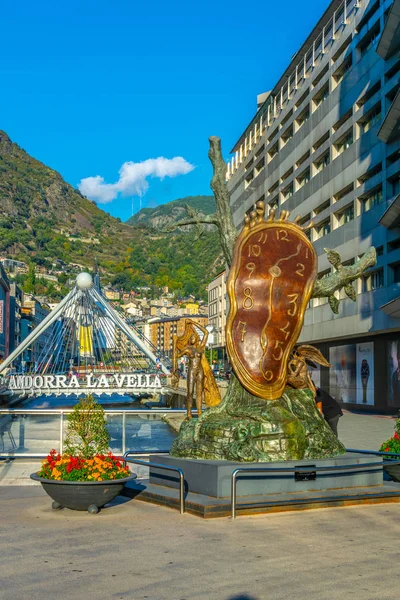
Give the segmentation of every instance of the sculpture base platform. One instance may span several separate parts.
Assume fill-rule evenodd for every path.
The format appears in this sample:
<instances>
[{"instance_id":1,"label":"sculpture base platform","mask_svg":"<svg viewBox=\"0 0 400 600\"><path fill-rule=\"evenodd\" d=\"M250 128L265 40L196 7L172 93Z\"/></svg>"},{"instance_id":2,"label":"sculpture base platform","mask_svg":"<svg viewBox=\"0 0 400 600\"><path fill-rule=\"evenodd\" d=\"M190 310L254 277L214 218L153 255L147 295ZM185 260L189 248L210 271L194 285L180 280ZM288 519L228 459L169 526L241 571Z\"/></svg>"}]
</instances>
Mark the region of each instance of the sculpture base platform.
<instances>
[{"instance_id":1,"label":"sculpture base platform","mask_svg":"<svg viewBox=\"0 0 400 600\"><path fill-rule=\"evenodd\" d=\"M258 473L253 475L242 474L238 477L237 486L237 497L261 494L292 493L310 491L382 485L383 477L382 458L378 456L367 456L363 454L347 453L333 458L313 460L306 459L293 461L276 461L265 463L248 463L218 460L190 459L185 459L168 456L157 456L157 462L169 466L178 467L184 472L186 491L218 498L229 497L231 492L231 479L233 471L240 468L277 468L275 469L303 467L313 474L313 467L343 467L354 464L372 463L372 467L367 467L358 472L350 471L333 472L329 470L316 472L315 479L297 480L293 472L273 474ZM149 483L170 487L178 488L178 480L173 472L151 468Z\"/></svg>"},{"instance_id":2,"label":"sculpture base platform","mask_svg":"<svg viewBox=\"0 0 400 600\"><path fill-rule=\"evenodd\" d=\"M268 463L238 463L227 461L218 461L179 459L168 456L158 456L157 461L172 466L177 466L183 470L185 477L185 503L187 512L205 518L230 516L232 511L230 493L231 477L234 469L244 467L266 467L277 468L297 466L307 467L311 475L313 466L340 466L355 464L373 463L371 467L363 467L355 473L351 471L336 473L325 471L317 472L314 480L295 480L294 473L281 473L274 475L243 475L237 479L237 513L242 514L255 514L329 507L390 502L400 502L400 484L383 482L382 458L350 453L330 459L317 460L283 461ZM131 483L125 488L124 495L144 501L173 508L179 508L178 478L171 472L151 469L149 480L137 480Z\"/></svg>"}]
</instances>

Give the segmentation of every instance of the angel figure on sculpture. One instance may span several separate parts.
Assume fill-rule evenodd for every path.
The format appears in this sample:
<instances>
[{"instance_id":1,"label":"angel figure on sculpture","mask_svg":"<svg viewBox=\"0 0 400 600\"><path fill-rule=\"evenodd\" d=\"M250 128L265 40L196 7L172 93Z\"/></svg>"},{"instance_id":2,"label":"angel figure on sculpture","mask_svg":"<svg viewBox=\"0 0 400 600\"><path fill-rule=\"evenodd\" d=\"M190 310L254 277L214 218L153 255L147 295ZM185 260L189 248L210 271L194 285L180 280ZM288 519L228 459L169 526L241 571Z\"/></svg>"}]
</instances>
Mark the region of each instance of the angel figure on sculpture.
<instances>
[{"instance_id":1,"label":"angel figure on sculpture","mask_svg":"<svg viewBox=\"0 0 400 600\"><path fill-rule=\"evenodd\" d=\"M288 370L287 381L288 385L296 389L310 389L315 397L317 393L316 388L313 382L307 365L307 361L319 364L326 367L330 367L331 365L324 357L320 351L311 345L304 344L294 349L291 355L288 365ZM321 406L317 402L317 408L322 412Z\"/></svg>"}]
</instances>

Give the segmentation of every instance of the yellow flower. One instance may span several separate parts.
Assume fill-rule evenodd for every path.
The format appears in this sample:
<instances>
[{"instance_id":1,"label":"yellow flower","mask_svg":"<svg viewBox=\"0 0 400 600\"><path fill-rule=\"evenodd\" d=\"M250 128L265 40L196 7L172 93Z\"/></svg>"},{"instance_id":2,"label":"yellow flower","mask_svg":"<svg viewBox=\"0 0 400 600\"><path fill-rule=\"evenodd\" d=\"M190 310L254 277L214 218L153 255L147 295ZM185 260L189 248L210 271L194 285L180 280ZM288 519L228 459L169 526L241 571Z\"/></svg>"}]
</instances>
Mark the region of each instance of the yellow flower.
<instances>
[{"instance_id":1,"label":"yellow flower","mask_svg":"<svg viewBox=\"0 0 400 600\"><path fill-rule=\"evenodd\" d=\"M60 479L61 477L61 472L57 469L54 467L51 474L55 479Z\"/></svg>"}]
</instances>

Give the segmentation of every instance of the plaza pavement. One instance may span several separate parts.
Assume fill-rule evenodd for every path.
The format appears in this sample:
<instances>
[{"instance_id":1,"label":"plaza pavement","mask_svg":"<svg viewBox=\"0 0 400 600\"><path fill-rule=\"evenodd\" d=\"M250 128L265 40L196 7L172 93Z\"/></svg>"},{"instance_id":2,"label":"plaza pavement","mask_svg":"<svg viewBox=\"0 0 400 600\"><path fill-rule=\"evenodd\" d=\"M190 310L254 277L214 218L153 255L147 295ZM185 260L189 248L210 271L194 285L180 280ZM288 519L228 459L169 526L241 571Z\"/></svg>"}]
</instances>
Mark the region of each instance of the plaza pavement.
<instances>
[{"instance_id":1,"label":"plaza pavement","mask_svg":"<svg viewBox=\"0 0 400 600\"><path fill-rule=\"evenodd\" d=\"M167 508L121 498L95 516L67 510L51 511L51 501L39 486L0 486L0 600L101 600L105 599L134 600L270 600L391 600L398 597L399 581L398 569L400 529L400 505L390 504L324 509L253 516L240 516L234 522L227 518L205 520ZM339 424L339 435L348 447L378 448L382 440L393 432L394 419L346 413Z\"/></svg>"}]
</instances>

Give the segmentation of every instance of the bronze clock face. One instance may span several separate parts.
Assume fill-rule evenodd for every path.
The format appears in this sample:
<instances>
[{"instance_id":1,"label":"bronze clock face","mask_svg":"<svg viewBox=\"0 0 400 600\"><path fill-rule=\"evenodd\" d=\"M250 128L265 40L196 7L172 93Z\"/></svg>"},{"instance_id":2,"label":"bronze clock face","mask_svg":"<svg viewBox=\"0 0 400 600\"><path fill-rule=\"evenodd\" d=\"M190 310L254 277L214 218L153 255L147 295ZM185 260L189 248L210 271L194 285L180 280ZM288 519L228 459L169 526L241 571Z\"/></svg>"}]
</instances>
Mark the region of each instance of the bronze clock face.
<instances>
[{"instance_id":1,"label":"bronze clock face","mask_svg":"<svg viewBox=\"0 0 400 600\"><path fill-rule=\"evenodd\" d=\"M286 383L288 359L301 331L305 310L310 298L317 271L317 257L313 246L300 227L285 220L289 213L284 212L284 219L276 221L263 219L263 208L260 216L260 202L257 207L258 217L255 212L242 231L236 243L233 261L228 280L228 292L230 307L227 323L227 350L235 373L244 387L253 394L268 400L279 398L283 393Z\"/></svg>"}]
</instances>

